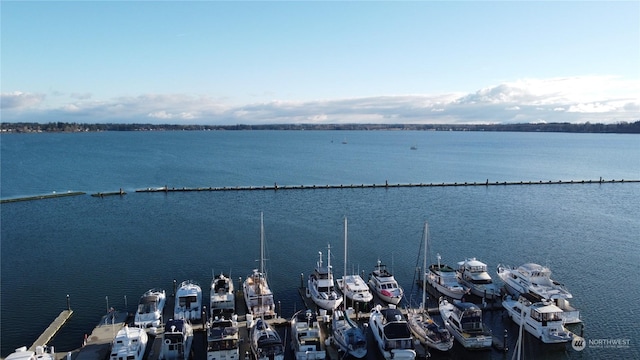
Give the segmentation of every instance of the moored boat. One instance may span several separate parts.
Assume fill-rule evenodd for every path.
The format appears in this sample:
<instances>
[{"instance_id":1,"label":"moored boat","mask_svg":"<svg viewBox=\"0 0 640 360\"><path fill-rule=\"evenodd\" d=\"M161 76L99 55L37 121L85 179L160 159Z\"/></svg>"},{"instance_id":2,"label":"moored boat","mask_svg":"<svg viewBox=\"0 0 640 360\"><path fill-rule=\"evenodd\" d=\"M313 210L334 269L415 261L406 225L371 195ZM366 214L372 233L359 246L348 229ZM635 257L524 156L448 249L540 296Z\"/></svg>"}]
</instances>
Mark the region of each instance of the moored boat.
<instances>
[{"instance_id":1,"label":"moored boat","mask_svg":"<svg viewBox=\"0 0 640 360\"><path fill-rule=\"evenodd\" d=\"M332 335L331 340L338 348L341 351L356 358L364 358L367 353L367 340L363 330L350 318L350 314L354 309L341 310L337 309L333 311L331 331Z\"/></svg>"},{"instance_id":2,"label":"moored boat","mask_svg":"<svg viewBox=\"0 0 640 360\"><path fill-rule=\"evenodd\" d=\"M457 278L460 283L470 289L471 293L479 297L492 300L498 298L500 295L499 287L495 284L487 271L487 265L475 258L468 258L458 263L458 268L456 271Z\"/></svg>"},{"instance_id":3,"label":"moored boat","mask_svg":"<svg viewBox=\"0 0 640 360\"><path fill-rule=\"evenodd\" d=\"M183 319L193 321L200 321L202 318L202 291L200 286L197 283L187 280L182 282L176 292L174 314L174 319Z\"/></svg>"},{"instance_id":4,"label":"moored boat","mask_svg":"<svg viewBox=\"0 0 640 360\"><path fill-rule=\"evenodd\" d=\"M211 314L235 314L235 303L234 284L230 277L220 274L220 275L212 279L210 297L210 308Z\"/></svg>"},{"instance_id":5,"label":"moored boat","mask_svg":"<svg viewBox=\"0 0 640 360\"><path fill-rule=\"evenodd\" d=\"M264 267L264 228L263 215L261 212L260 243L260 269L254 269L252 273L244 280L243 287L244 295L246 306L249 312L255 318L261 317L266 318L276 317L274 297L272 292L268 284L267 277Z\"/></svg>"},{"instance_id":6,"label":"moored boat","mask_svg":"<svg viewBox=\"0 0 640 360\"><path fill-rule=\"evenodd\" d=\"M5 360L55 360L55 352L53 347L37 346L34 351L28 350L26 346L18 348L12 353L5 358Z\"/></svg>"},{"instance_id":7,"label":"moored boat","mask_svg":"<svg viewBox=\"0 0 640 360\"><path fill-rule=\"evenodd\" d=\"M335 289L332 267L330 263L331 255L330 246L328 246L327 259L327 264L325 267L323 264L322 252L319 252L319 259L313 273L309 276L307 290L307 297L310 297L318 307L328 310L335 310L341 303L342 305L343 297Z\"/></svg>"},{"instance_id":8,"label":"moored boat","mask_svg":"<svg viewBox=\"0 0 640 360\"><path fill-rule=\"evenodd\" d=\"M401 312L392 305L387 308L382 308L379 304L371 310L369 321L369 326L376 342L378 348L385 359L415 359L416 355L414 348L414 340L409 329L407 322Z\"/></svg>"},{"instance_id":9,"label":"moored boat","mask_svg":"<svg viewBox=\"0 0 640 360\"><path fill-rule=\"evenodd\" d=\"M162 342L159 360L188 360L190 356L193 339L193 329L190 323L183 319L171 319L167 321L162 338Z\"/></svg>"},{"instance_id":10,"label":"moored boat","mask_svg":"<svg viewBox=\"0 0 640 360\"><path fill-rule=\"evenodd\" d=\"M208 325L207 334L207 360L235 360L239 359L239 329L235 315L230 318L226 318L222 316L218 317L214 317Z\"/></svg>"},{"instance_id":11,"label":"moored boat","mask_svg":"<svg viewBox=\"0 0 640 360\"><path fill-rule=\"evenodd\" d=\"M252 325L250 331L250 346L255 360L284 360L284 347L281 339L278 333L268 324L266 320L259 318Z\"/></svg>"},{"instance_id":12,"label":"moored boat","mask_svg":"<svg viewBox=\"0 0 640 360\"><path fill-rule=\"evenodd\" d=\"M437 256L438 262L429 266L429 271L427 277L427 282L440 293L450 298L459 300L460 299L469 292L469 289L459 283L455 271L452 267L440 262L441 258L439 254Z\"/></svg>"},{"instance_id":13,"label":"moored boat","mask_svg":"<svg viewBox=\"0 0 640 360\"><path fill-rule=\"evenodd\" d=\"M440 327L432 318L428 313L426 306L426 279L427 275L425 271L426 266L428 235L428 223L425 222L423 233L424 254L423 261L423 266L421 270L422 282L422 301L419 308L408 308L407 321L411 332L416 339L423 345L439 351L449 351L453 346L453 338L447 329Z\"/></svg>"},{"instance_id":14,"label":"moored boat","mask_svg":"<svg viewBox=\"0 0 640 360\"><path fill-rule=\"evenodd\" d=\"M573 296L563 284L551 279L551 270L547 267L532 263L527 263L515 268L500 264L497 268L497 274L504 283L507 291L516 297L523 293L532 293L546 299L552 300L556 306L562 309L562 319L564 323L569 324L581 322L578 310L571 306L569 301Z\"/></svg>"},{"instance_id":15,"label":"moored boat","mask_svg":"<svg viewBox=\"0 0 640 360\"><path fill-rule=\"evenodd\" d=\"M367 284L360 275L356 274L351 275L347 275L347 219L345 216L344 221L344 274L342 278L336 280L338 287L343 294L352 301L366 304L373 300L373 296Z\"/></svg>"},{"instance_id":16,"label":"moored boat","mask_svg":"<svg viewBox=\"0 0 640 360\"><path fill-rule=\"evenodd\" d=\"M468 349L477 350L489 349L492 345L492 333L484 324L482 320L482 311L477 305L467 302L454 301L452 304L442 297L439 302L439 311L447 329L461 345Z\"/></svg>"},{"instance_id":17,"label":"moored boat","mask_svg":"<svg viewBox=\"0 0 640 360\"><path fill-rule=\"evenodd\" d=\"M524 325L525 330L545 343L564 343L573 340L573 334L563 326L562 317L562 310L554 305L552 301L544 299L536 295L528 293L523 293L516 299L506 295L502 302L502 306L506 309L509 317L518 325ZM524 318L524 324L522 323Z\"/></svg>"},{"instance_id":18,"label":"moored boat","mask_svg":"<svg viewBox=\"0 0 640 360\"><path fill-rule=\"evenodd\" d=\"M316 315L310 310L302 310L294 314L291 320L291 345L294 355L297 360L321 360L326 358L325 342L324 344L325 337Z\"/></svg>"},{"instance_id":19,"label":"moored boat","mask_svg":"<svg viewBox=\"0 0 640 360\"><path fill-rule=\"evenodd\" d=\"M162 316L166 300L166 295L164 290L150 289L141 296L134 319L134 325L138 327L147 328L159 328L162 324Z\"/></svg>"},{"instance_id":20,"label":"moored boat","mask_svg":"<svg viewBox=\"0 0 640 360\"><path fill-rule=\"evenodd\" d=\"M369 277L368 284L372 291L381 299L385 302L396 305L400 302L403 296L404 292L396 280L392 273L387 270L386 265L382 264L379 258L376 265Z\"/></svg>"},{"instance_id":21,"label":"moored boat","mask_svg":"<svg viewBox=\"0 0 640 360\"><path fill-rule=\"evenodd\" d=\"M126 325L118 331L113 341L110 356L110 360L142 360L145 352L148 340L148 335L144 329L134 327L130 328Z\"/></svg>"}]
</instances>

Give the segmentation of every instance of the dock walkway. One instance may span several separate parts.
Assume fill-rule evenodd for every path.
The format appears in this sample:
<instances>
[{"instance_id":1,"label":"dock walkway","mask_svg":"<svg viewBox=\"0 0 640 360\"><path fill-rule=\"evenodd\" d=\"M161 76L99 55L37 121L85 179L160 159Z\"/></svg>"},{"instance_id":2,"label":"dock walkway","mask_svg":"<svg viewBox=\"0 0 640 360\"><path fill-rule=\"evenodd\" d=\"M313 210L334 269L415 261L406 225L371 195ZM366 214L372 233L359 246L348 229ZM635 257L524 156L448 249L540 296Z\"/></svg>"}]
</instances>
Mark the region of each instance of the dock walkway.
<instances>
[{"instance_id":1,"label":"dock walkway","mask_svg":"<svg viewBox=\"0 0 640 360\"><path fill-rule=\"evenodd\" d=\"M49 342L56 334L73 314L73 310L67 309L69 310L63 310L45 330L31 346L28 351L35 351L37 346L46 346Z\"/></svg>"},{"instance_id":2,"label":"dock walkway","mask_svg":"<svg viewBox=\"0 0 640 360\"><path fill-rule=\"evenodd\" d=\"M114 311L102 317L102 319L87 338L86 343L78 352L74 359L75 360L89 360L104 359L108 358L112 343L119 330L123 328L127 320L128 314L127 312L119 311Z\"/></svg>"}]
</instances>

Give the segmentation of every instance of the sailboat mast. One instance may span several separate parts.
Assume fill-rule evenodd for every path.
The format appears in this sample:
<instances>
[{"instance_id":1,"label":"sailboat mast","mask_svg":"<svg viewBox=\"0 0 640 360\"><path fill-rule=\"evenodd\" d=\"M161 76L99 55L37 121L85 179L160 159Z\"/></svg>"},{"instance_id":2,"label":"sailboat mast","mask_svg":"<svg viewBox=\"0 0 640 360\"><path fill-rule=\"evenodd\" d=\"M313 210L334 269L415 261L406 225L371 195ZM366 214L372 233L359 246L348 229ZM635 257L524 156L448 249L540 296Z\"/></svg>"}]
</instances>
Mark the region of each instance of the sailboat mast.
<instances>
[{"instance_id":1,"label":"sailboat mast","mask_svg":"<svg viewBox=\"0 0 640 360\"><path fill-rule=\"evenodd\" d=\"M426 310L426 280L427 272L426 274L427 258L427 252L428 230L428 224L425 220L424 234L423 238L424 244L424 249L423 266L422 270L423 274L422 289L422 306L423 310Z\"/></svg>"},{"instance_id":2,"label":"sailboat mast","mask_svg":"<svg viewBox=\"0 0 640 360\"><path fill-rule=\"evenodd\" d=\"M260 239L261 243L260 246L260 273L264 274L264 233L263 218L263 214L261 211L261 228Z\"/></svg>"},{"instance_id":3,"label":"sailboat mast","mask_svg":"<svg viewBox=\"0 0 640 360\"><path fill-rule=\"evenodd\" d=\"M343 279L346 277L347 273L347 219L345 216L344 221L344 266Z\"/></svg>"}]
</instances>

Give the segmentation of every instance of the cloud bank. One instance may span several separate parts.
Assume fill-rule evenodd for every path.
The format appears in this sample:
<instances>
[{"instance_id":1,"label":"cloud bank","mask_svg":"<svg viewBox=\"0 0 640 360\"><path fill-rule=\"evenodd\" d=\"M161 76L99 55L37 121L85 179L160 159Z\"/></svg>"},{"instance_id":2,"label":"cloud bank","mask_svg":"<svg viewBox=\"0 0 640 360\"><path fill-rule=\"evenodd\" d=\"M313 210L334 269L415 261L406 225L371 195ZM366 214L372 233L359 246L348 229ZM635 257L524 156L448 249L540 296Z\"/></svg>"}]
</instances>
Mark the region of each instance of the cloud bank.
<instances>
[{"instance_id":1,"label":"cloud bank","mask_svg":"<svg viewBox=\"0 0 640 360\"><path fill-rule=\"evenodd\" d=\"M211 97L180 94L148 94L132 97L121 97L105 100L94 100L91 94L72 94L66 103L58 106L47 106L46 95L17 91L2 94L2 117L4 122L53 122L104 123L203 124L222 125L226 124L325 123L436 123L459 124L566 122L575 123L611 123L640 120L640 81L626 81L610 76L584 76L547 79L526 79L490 86L471 93L453 93L430 95L390 95L307 101L272 100L268 102L231 105L224 100Z\"/></svg>"}]
</instances>

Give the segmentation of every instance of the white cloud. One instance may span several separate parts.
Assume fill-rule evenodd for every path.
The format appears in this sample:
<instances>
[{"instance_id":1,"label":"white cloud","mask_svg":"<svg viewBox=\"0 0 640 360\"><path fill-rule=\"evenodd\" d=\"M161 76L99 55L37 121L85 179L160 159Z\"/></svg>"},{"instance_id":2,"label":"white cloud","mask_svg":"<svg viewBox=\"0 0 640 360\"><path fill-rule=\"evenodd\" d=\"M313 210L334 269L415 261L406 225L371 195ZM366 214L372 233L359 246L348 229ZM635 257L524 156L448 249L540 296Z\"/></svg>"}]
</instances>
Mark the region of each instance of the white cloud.
<instances>
[{"instance_id":1,"label":"white cloud","mask_svg":"<svg viewBox=\"0 0 640 360\"><path fill-rule=\"evenodd\" d=\"M0 103L0 108L5 109L24 109L31 108L37 106L45 100L45 95L36 93L26 93L19 91L13 91L15 92L3 93L1 94Z\"/></svg>"},{"instance_id":2,"label":"white cloud","mask_svg":"<svg viewBox=\"0 0 640 360\"><path fill-rule=\"evenodd\" d=\"M458 93L395 95L318 100L314 101L291 101L284 99L240 105L231 105L226 98L181 94L145 94L133 97L121 97L102 101L94 100L90 94L76 95L74 99L66 104L52 108L45 108L45 95L16 92L3 94L2 100L4 121L63 121L92 122L114 122L214 124L331 123L471 123L558 122L601 122L636 121L640 119L640 81L627 81L609 76L586 76L548 79L524 79L490 86L469 94Z\"/></svg>"}]
</instances>

